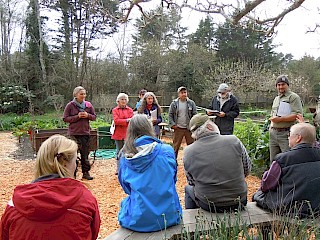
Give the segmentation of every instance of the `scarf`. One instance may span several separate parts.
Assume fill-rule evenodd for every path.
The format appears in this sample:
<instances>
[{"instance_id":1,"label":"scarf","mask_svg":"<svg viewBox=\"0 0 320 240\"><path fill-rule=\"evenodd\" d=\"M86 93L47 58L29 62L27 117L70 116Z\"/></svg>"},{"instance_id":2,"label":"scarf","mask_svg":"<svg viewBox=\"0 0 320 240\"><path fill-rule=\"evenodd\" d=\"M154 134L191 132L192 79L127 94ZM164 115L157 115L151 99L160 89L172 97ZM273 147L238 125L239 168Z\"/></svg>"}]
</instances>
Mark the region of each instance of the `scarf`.
<instances>
[{"instance_id":1,"label":"scarf","mask_svg":"<svg viewBox=\"0 0 320 240\"><path fill-rule=\"evenodd\" d=\"M150 104L147 104L146 107L150 112L152 108L152 104L148 105Z\"/></svg>"},{"instance_id":2,"label":"scarf","mask_svg":"<svg viewBox=\"0 0 320 240\"><path fill-rule=\"evenodd\" d=\"M85 101L84 101L81 103L78 102L76 98L74 98L73 101L77 106L80 112L84 112L85 110L86 104L85 106Z\"/></svg>"}]
</instances>

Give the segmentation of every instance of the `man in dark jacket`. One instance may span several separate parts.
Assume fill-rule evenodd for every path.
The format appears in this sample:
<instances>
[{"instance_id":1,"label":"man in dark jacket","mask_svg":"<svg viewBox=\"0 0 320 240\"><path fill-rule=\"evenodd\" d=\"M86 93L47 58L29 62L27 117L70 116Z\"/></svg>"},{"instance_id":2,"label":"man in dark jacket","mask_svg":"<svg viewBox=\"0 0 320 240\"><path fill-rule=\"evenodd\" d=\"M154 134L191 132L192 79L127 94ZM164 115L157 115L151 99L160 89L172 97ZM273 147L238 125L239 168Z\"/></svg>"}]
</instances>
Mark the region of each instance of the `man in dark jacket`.
<instances>
[{"instance_id":1,"label":"man in dark jacket","mask_svg":"<svg viewBox=\"0 0 320 240\"><path fill-rule=\"evenodd\" d=\"M233 96L229 87L226 83L221 83L217 91L218 92L217 96L213 97L213 98L208 108L214 111L208 111L207 114L210 115L214 115L216 116L215 121L216 124L219 128L221 136L222 135L231 135L233 134L234 124L234 119L238 116L240 111L239 107L238 100Z\"/></svg>"},{"instance_id":2,"label":"man in dark jacket","mask_svg":"<svg viewBox=\"0 0 320 240\"><path fill-rule=\"evenodd\" d=\"M319 214L320 198L320 149L313 147L316 137L315 127L307 123L299 123L292 126L288 137L289 145L291 149L283 153L277 155L271 165L269 170L264 173L261 183L261 188L253 195L253 201L257 202L258 206L269 209L272 211L276 211L281 214L292 214L304 217L313 214Z\"/></svg>"}]
</instances>

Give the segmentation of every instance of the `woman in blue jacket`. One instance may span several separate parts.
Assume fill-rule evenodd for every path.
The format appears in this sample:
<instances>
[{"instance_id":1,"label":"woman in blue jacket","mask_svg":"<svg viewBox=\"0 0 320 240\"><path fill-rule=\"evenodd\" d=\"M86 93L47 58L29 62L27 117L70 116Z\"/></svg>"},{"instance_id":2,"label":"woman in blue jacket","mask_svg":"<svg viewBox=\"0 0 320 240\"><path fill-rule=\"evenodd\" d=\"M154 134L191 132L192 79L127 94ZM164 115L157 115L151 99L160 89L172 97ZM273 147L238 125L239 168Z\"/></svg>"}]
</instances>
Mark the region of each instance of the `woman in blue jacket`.
<instances>
[{"instance_id":1,"label":"woman in blue jacket","mask_svg":"<svg viewBox=\"0 0 320 240\"><path fill-rule=\"evenodd\" d=\"M124 146L120 154L120 166L118 178L121 185L124 191L128 196L121 203L120 211L118 215L118 219L121 226L139 232L147 232L158 231L180 223L182 210L175 186L177 179L177 168L174 151L170 145L162 143L159 139L155 138L152 126L146 115L142 114L137 114L131 120L127 132L127 138Z\"/></svg>"},{"instance_id":2,"label":"woman in blue jacket","mask_svg":"<svg viewBox=\"0 0 320 240\"><path fill-rule=\"evenodd\" d=\"M142 114L146 114L150 120L151 120L154 127L154 130L157 138L158 137L160 136L160 128L158 124L162 122L162 118L161 113L162 111L160 106L154 93L152 92L146 92L138 109L138 113Z\"/></svg>"}]
</instances>

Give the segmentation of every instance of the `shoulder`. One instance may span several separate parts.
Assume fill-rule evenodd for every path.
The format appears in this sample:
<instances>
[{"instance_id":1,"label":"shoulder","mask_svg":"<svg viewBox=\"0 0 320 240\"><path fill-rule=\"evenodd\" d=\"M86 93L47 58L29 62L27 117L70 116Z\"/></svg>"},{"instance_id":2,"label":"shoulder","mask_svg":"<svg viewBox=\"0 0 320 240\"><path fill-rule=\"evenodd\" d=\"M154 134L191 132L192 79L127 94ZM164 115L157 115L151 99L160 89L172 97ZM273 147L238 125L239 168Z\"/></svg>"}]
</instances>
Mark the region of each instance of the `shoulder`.
<instances>
[{"instance_id":1,"label":"shoulder","mask_svg":"<svg viewBox=\"0 0 320 240\"><path fill-rule=\"evenodd\" d=\"M300 99L300 96L297 94L291 91L289 91L288 94L290 98L296 99Z\"/></svg>"},{"instance_id":2,"label":"shoulder","mask_svg":"<svg viewBox=\"0 0 320 240\"><path fill-rule=\"evenodd\" d=\"M71 101L67 103L66 108L68 107L75 106L75 103L72 101Z\"/></svg>"},{"instance_id":3,"label":"shoulder","mask_svg":"<svg viewBox=\"0 0 320 240\"><path fill-rule=\"evenodd\" d=\"M92 102L86 101L85 102L85 106L89 108L93 107L91 103Z\"/></svg>"}]
</instances>

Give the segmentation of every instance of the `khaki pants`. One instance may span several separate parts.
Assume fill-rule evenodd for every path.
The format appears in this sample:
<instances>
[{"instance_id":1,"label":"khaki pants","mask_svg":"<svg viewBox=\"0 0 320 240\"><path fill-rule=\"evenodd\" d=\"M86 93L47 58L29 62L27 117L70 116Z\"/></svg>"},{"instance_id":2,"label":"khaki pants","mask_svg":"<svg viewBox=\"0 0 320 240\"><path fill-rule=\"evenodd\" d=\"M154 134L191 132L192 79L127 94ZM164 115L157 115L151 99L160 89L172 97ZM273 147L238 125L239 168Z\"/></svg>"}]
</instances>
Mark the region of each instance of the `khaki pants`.
<instances>
[{"instance_id":1,"label":"khaki pants","mask_svg":"<svg viewBox=\"0 0 320 240\"><path fill-rule=\"evenodd\" d=\"M270 135L269 136L269 141L270 159L270 165L278 153L284 152L290 149L289 144L288 136L289 130L287 131L282 131L280 132L276 130L271 128L269 131Z\"/></svg>"},{"instance_id":2,"label":"khaki pants","mask_svg":"<svg viewBox=\"0 0 320 240\"><path fill-rule=\"evenodd\" d=\"M179 149L181 145L183 138L184 137L185 137L187 145L190 145L194 140L191 136L191 132L186 128L177 128L174 130L173 143L174 148L176 159L177 159Z\"/></svg>"}]
</instances>

